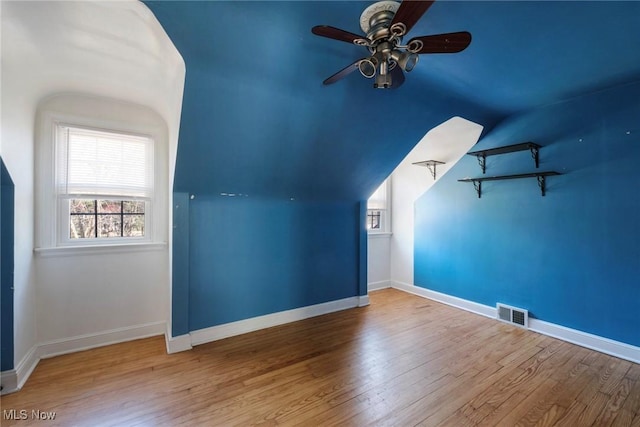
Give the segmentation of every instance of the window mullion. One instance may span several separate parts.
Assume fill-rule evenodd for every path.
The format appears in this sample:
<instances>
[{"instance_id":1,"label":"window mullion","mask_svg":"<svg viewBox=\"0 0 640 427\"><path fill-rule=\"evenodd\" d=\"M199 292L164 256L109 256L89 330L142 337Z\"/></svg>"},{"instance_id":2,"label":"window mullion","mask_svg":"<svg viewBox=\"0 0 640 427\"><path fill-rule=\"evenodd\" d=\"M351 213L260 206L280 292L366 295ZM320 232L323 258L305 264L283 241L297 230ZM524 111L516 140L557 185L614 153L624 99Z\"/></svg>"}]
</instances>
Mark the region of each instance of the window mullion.
<instances>
[{"instance_id":1,"label":"window mullion","mask_svg":"<svg viewBox=\"0 0 640 427\"><path fill-rule=\"evenodd\" d=\"M122 199L120 202L120 220L121 218L120 227L120 236L123 237L124 235L124 202Z\"/></svg>"}]
</instances>

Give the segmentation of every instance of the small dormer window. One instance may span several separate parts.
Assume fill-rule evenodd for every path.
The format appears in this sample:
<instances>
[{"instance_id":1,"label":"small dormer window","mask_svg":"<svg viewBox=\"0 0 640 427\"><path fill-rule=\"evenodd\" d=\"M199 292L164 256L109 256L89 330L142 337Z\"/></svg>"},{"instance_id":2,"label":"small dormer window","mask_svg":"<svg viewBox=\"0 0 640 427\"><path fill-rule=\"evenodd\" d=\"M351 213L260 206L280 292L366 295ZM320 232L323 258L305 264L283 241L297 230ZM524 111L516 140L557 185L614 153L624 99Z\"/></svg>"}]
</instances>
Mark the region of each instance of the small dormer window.
<instances>
[{"instance_id":1,"label":"small dormer window","mask_svg":"<svg viewBox=\"0 0 640 427\"><path fill-rule=\"evenodd\" d=\"M366 228L369 233L386 233L390 232L390 180L386 179L380 186L371 196L368 200L367 207Z\"/></svg>"}]
</instances>

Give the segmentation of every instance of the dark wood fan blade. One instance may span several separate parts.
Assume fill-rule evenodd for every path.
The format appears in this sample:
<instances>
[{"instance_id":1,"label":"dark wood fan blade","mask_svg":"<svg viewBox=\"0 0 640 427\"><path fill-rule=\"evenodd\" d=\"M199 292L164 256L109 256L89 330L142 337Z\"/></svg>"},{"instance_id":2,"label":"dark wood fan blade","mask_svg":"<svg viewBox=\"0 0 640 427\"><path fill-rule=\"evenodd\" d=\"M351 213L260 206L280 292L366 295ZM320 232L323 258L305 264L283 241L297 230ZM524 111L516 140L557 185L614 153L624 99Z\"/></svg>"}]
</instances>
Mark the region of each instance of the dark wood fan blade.
<instances>
[{"instance_id":1,"label":"dark wood fan blade","mask_svg":"<svg viewBox=\"0 0 640 427\"><path fill-rule=\"evenodd\" d=\"M391 25L401 22L405 25L406 29L405 34L409 32L411 29L427 10L432 5L434 1L403 0L393 18Z\"/></svg>"},{"instance_id":2,"label":"dark wood fan blade","mask_svg":"<svg viewBox=\"0 0 640 427\"><path fill-rule=\"evenodd\" d=\"M417 37L409 41L408 46L417 39L423 43L423 47L416 53L420 54L437 53L456 53L466 49L469 45L472 38L469 32L464 31L460 32Z\"/></svg>"},{"instance_id":3,"label":"dark wood fan blade","mask_svg":"<svg viewBox=\"0 0 640 427\"><path fill-rule=\"evenodd\" d=\"M359 62L363 60L361 58L353 63L341 70L336 73L323 81L323 85L328 85L334 83L350 74L354 71L358 69Z\"/></svg>"},{"instance_id":4,"label":"dark wood fan blade","mask_svg":"<svg viewBox=\"0 0 640 427\"><path fill-rule=\"evenodd\" d=\"M405 79L404 73L400 67L396 65L390 72L392 79L392 83L390 89L396 89L398 88L404 83Z\"/></svg>"},{"instance_id":5,"label":"dark wood fan blade","mask_svg":"<svg viewBox=\"0 0 640 427\"><path fill-rule=\"evenodd\" d=\"M330 26L323 25L319 25L312 28L312 33L316 35L349 43L353 43L357 39L365 39L365 37L357 34L352 33Z\"/></svg>"}]
</instances>

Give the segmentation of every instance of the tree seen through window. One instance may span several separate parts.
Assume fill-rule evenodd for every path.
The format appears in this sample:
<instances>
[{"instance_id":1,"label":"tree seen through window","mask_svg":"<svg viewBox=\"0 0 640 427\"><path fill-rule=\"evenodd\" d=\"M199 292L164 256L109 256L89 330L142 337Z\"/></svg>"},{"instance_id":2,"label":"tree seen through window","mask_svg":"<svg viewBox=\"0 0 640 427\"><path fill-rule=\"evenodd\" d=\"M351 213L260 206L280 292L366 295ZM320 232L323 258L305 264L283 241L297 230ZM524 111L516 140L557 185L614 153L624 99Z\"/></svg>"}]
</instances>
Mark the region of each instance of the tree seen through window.
<instances>
[{"instance_id":1,"label":"tree seen through window","mask_svg":"<svg viewBox=\"0 0 640 427\"><path fill-rule=\"evenodd\" d=\"M74 239L120 237L143 237L145 232L145 201L122 200L78 199L70 199L70 231L69 238Z\"/></svg>"}]
</instances>

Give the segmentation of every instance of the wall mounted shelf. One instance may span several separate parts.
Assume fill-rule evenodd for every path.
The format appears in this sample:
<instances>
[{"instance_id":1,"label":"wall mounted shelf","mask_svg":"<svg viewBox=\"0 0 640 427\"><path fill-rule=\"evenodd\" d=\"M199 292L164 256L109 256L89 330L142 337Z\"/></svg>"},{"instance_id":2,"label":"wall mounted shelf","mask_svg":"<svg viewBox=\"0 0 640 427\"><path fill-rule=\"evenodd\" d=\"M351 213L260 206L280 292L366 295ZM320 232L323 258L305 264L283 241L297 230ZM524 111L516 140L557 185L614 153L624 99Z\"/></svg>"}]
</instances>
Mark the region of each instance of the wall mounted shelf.
<instances>
[{"instance_id":1,"label":"wall mounted shelf","mask_svg":"<svg viewBox=\"0 0 640 427\"><path fill-rule=\"evenodd\" d=\"M495 155L504 154L521 151L530 150L535 163L535 167L539 168L539 150L541 146L532 142L525 142L523 143L506 146L483 150L471 151L466 154L476 156L481 167L483 175L486 171L486 157Z\"/></svg>"},{"instance_id":2,"label":"wall mounted shelf","mask_svg":"<svg viewBox=\"0 0 640 427\"><path fill-rule=\"evenodd\" d=\"M481 198L482 190L482 181L491 181L515 179L536 177L540 188L542 196L545 196L546 190L546 176L562 175L560 173L553 171L547 171L545 172L539 172L520 174L485 177L472 178L458 179L459 182L472 182L478 194L478 198Z\"/></svg>"},{"instance_id":3,"label":"wall mounted shelf","mask_svg":"<svg viewBox=\"0 0 640 427\"><path fill-rule=\"evenodd\" d=\"M434 180L436 179L436 169L437 165L442 165L446 163L444 162L433 160L425 160L427 161L414 162L413 165L422 166L424 166L428 168L431 173Z\"/></svg>"}]
</instances>

